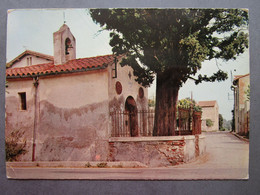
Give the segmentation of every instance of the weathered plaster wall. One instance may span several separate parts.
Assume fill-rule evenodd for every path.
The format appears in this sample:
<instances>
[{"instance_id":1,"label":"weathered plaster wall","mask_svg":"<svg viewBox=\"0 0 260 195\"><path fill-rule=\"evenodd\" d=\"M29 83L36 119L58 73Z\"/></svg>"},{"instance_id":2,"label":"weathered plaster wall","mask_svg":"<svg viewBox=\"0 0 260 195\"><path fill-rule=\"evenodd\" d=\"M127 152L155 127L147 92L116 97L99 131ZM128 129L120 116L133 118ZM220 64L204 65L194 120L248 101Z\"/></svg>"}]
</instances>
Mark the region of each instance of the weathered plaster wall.
<instances>
[{"instance_id":1,"label":"weathered plaster wall","mask_svg":"<svg viewBox=\"0 0 260 195\"><path fill-rule=\"evenodd\" d=\"M196 136L193 135L189 136L174 136L152 137L129 137L124 138L120 137L114 138L110 138L109 148L110 150L109 161L119 161L123 160L130 161L138 161L143 163L151 167L157 167L175 165L186 162L188 162L205 153L205 143L204 136Z\"/></svg>"},{"instance_id":2,"label":"weathered plaster wall","mask_svg":"<svg viewBox=\"0 0 260 195\"><path fill-rule=\"evenodd\" d=\"M110 111L112 111L115 109L119 109L119 108L123 111L125 108L125 102L127 98L127 97L132 96L136 102L138 111L139 110L147 110L148 108L148 99L147 101L148 93L148 88L146 88L136 82L135 79L136 78L133 74L133 70L131 67L127 66L121 67L120 62L118 62L117 65L117 78L112 78L114 74L113 67L115 69L114 64L108 68L109 76L109 95L110 107ZM118 95L116 92L116 82L119 81L122 85L122 93ZM139 97L138 92L140 87L142 87L144 91L144 97L142 98Z\"/></svg>"},{"instance_id":3,"label":"weathered plaster wall","mask_svg":"<svg viewBox=\"0 0 260 195\"><path fill-rule=\"evenodd\" d=\"M215 131L219 129L219 118L218 114L219 115L218 107L217 105L213 107L202 107L202 131ZM210 127L206 126L206 119L210 119L213 123L213 126Z\"/></svg>"},{"instance_id":4,"label":"weathered plaster wall","mask_svg":"<svg viewBox=\"0 0 260 195\"><path fill-rule=\"evenodd\" d=\"M107 72L102 70L81 74L67 75L51 77L40 77L38 83L37 91L34 86L32 79L27 81L23 79L18 81L10 80L8 84L6 100L6 135L10 134L11 131L17 129L25 132L24 138L27 142L29 152L20 159L28 161L32 160L32 142L33 132L35 132L35 161L52 161L69 160L73 161L88 160L106 160L108 155L108 143L109 111L108 107ZM19 111L20 102L18 92L26 92L27 104L27 111Z\"/></svg>"},{"instance_id":5,"label":"weathered plaster wall","mask_svg":"<svg viewBox=\"0 0 260 195\"><path fill-rule=\"evenodd\" d=\"M72 74L60 76L48 77L45 78L41 77L39 84L39 94L41 101L45 100L54 105L61 108L78 108L87 104L93 104L99 102L107 101L108 97L107 86L107 72L103 70L97 71L92 71L85 74Z\"/></svg>"},{"instance_id":6,"label":"weathered plaster wall","mask_svg":"<svg viewBox=\"0 0 260 195\"><path fill-rule=\"evenodd\" d=\"M250 79L249 75L246 75L246 76L239 78L237 88L236 87L234 92L235 96L235 131L241 135L247 135L248 133L249 128L248 127L248 116L250 108L250 102L247 98L246 92L248 88L248 85L250 85Z\"/></svg>"},{"instance_id":7,"label":"weathered plaster wall","mask_svg":"<svg viewBox=\"0 0 260 195\"><path fill-rule=\"evenodd\" d=\"M121 138L111 138L109 145L110 151L110 156L109 161L123 161L121 160L129 161L138 161L147 165L150 167L155 167L175 165L183 162L184 152L184 146L185 144L183 138L179 138L175 140L171 138L164 140L162 138L156 139L156 137L143 137L139 140L138 137L131 137L129 140Z\"/></svg>"},{"instance_id":8,"label":"weathered plaster wall","mask_svg":"<svg viewBox=\"0 0 260 195\"><path fill-rule=\"evenodd\" d=\"M28 65L27 58L31 57L32 59L32 63L31 65L41 64L48 63L52 62L43 58L37 57L33 55L27 55L24 57L19 61L15 62L12 66L12 68L23 67L29 66Z\"/></svg>"},{"instance_id":9,"label":"weathered plaster wall","mask_svg":"<svg viewBox=\"0 0 260 195\"><path fill-rule=\"evenodd\" d=\"M188 162L193 159L194 159L195 155L196 155L196 151L195 149L196 145L196 141L194 136L193 135L191 136L185 136L185 144L186 142L184 149L184 160L182 161L187 162Z\"/></svg>"},{"instance_id":10,"label":"weathered plaster wall","mask_svg":"<svg viewBox=\"0 0 260 195\"><path fill-rule=\"evenodd\" d=\"M65 23L57 32L53 33L54 49L54 64L59 65L57 64L62 64L68 61L69 60L76 59L76 40L69 28ZM69 54L65 54L65 42L67 38L69 38L71 42L71 46L68 50Z\"/></svg>"},{"instance_id":11,"label":"weathered plaster wall","mask_svg":"<svg viewBox=\"0 0 260 195\"><path fill-rule=\"evenodd\" d=\"M37 133L36 160L52 160L50 161L65 160L77 161L84 160L106 160L108 148L108 128L109 122L108 111L107 76L107 72L90 72L92 73L58 77L42 79L39 82L39 95L40 99L39 106L39 120Z\"/></svg>"},{"instance_id":12,"label":"weathered plaster wall","mask_svg":"<svg viewBox=\"0 0 260 195\"><path fill-rule=\"evenodd\" d=\"M247 89L249 84L250 84L250 79L249 75L244 77L243 77L239 79L239 85L238 83L239 91L239 109L243 108L245 107L245 103L247 99L247 97L246 93L245 93Z\"/></svg>"},{"instance_id":13,"label":"weathered plaster wall","mask_svg":"<svg viewBox=\"0 0 260 195\"><path fill-rule=\"evenodd\" d=\"M190 136L184 136L185 145L184 150L184 162L188 162L194 159L199 156L204 154L206 151L205 136L203 135L195 135Z\"/></svg>"},{"instance_id":14,"label":"weathered plaster wall","mask_svg":"<svg viewBox=\"0 0 260 195\"><path fill-rule=\"evenodd\" d=\"M206 145L205 136L203 135L198 135L198 139L199 137L198 141L199 151L199 155L202 155L206 153Z\"/></svg>"},{"instance_id":15,"label":"weathered plaster wall","mask_svg":"<svg viewBox=\"0 0 260 195\"><path fill-rule=\"evenodd\" d=\"M18 131L24 134L20 139L21 142L26 141L26 147L27 153L19 158L19 160L24 161L30 161L32 158L32 143L33 139L34 117L34 96L35 90L33 86L33 80L29 79L22 82L16 81L8 82L8 88L6 88L6 94L5 92L6 97L5 102L6 100L6 117L5 136L8 138L13 131ZM27 106L27 110L21 110L21 103L19 95L20 92L26 92Z\"/></svg>"}]
</instances>

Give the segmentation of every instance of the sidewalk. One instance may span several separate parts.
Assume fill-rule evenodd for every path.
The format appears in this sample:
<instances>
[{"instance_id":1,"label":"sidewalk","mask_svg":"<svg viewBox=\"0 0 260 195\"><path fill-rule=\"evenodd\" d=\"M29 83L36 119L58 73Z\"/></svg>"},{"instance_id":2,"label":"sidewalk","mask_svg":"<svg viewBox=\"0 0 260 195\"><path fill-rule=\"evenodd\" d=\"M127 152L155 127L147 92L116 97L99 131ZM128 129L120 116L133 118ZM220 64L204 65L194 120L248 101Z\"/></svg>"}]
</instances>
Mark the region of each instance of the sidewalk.
<instances>
[{"instance_id":1,"label":"sidewalk","mask_svg":"<svg viewBox=\"0 0 260 195\"><path fill-rule=\"evenodd\" d=\"M232 131L230 133L242 140L249 143L249 139L244 136L241 136L236 133Z\"/></svg>"},{"instance_id":2,"label":"sidewalk","mask_svg":"<svg viewBox=\"0 0 260 195\"><path fill-rule=\"evenodd\" d=\"M136 161L119 161L115 162L99 161L53 161L49 162L45 161L36 161L34 162L6 162L6 167L11 167L9 168L16 167L39 167L44 168L42 167L62 168L124 168L145 168L149 167L140 162Z\"/></svg>"}]
</instances>

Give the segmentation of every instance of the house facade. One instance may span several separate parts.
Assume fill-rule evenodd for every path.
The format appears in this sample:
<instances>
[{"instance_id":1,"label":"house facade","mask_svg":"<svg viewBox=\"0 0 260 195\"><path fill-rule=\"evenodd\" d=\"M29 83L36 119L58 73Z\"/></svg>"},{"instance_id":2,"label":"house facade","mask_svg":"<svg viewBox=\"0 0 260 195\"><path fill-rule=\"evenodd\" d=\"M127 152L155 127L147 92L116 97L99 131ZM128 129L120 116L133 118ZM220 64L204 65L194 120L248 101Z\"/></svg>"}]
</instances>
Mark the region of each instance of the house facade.
<instances>
[{"instance_id":1,"label":"house facade","mask_svg":"<svg viewBox=\"0 0 260 195\"><path fill-rule=\"evenodd\" d=\"M202 119L201 130L204 131L218 131L219 129L219 108L216 100L212 100L214 101L199 101L198 104L202 109Z\"/></svg>"},{"instance_id":2,"label":"house facade","mask_svg":"<svg viewBox=\"0 0 260 195\"><path fill-rule=\"evenodd\" d=\"M249 73L244 75L235 75L234 78L232 88L234 92L234 116L235 128L235 132L241 135L248 135L249 133L249 125L250 105L250 93L249 95L250 89L250 77Z\"/></svg>"},{"instance_id":3,"label":"house facade","mask_svg":"<svg viewBox=\"0 0 260 195\"><path fill-rule=\"evenodd\" d=\"M148 105L147 100L147 89L137 83L133 74L133 70L128 66L122 68L119 64L121 58L112 55L100 56L89 58L76 59L76 46L75 39L71 33L68 26L64 24L59 31L54 33L54 57L46 59L46 55L30 51L26 51L15 59L10 64L6 71L6 76L8 84L6 96L6 134L7 138L13 131L19 131L23 133L22 139L26 141L27 153L21 156L21 161L60 161L75 160L79 161L90 160L107 160L109 143L108 142L111 132L110 112L114 110L120 110L131 109L142 110L147 109ZM138 136L138 128L132 127L130 135L134 136ZM32 64L27 64L27 59L31 59Z\"/></svg>"}]
</instances>

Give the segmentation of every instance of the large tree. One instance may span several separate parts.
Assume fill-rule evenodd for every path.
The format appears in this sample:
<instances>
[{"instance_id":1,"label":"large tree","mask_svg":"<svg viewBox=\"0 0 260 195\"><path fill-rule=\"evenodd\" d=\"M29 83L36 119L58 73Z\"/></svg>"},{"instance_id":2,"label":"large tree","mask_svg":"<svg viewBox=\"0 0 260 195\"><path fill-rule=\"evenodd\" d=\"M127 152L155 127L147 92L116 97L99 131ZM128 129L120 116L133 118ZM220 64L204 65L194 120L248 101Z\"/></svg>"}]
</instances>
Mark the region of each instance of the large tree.
<instances>
[{"instance_id":1,"label":"large tree","mask_svg":"<svg viewBox=\"0 0 260 195\"><path fill-rule=\"evenodd\" d=\"M227 60L234 59L248 47L248 35L242 30L248 26L248 11L239 9L92 9L90 12L91 16L95 22L100 24L105 29L111 31L110 35L111 39L110 42L114 54L119 55L124 54L124 58L121 63L122 66L128 65L132 67L138 82L145 86L149 86L153 81L156 75L156 97L155 122L153 134L163 136L174 135L176 124L176 105L179 89L190 77L197 84L203 81L221 81L227 79L227 74L220 70L210 76L206 75L198 75L196 79L194 77L198 70L200 70L202 62L214 58Z\"/></svg>"}]
</instances>

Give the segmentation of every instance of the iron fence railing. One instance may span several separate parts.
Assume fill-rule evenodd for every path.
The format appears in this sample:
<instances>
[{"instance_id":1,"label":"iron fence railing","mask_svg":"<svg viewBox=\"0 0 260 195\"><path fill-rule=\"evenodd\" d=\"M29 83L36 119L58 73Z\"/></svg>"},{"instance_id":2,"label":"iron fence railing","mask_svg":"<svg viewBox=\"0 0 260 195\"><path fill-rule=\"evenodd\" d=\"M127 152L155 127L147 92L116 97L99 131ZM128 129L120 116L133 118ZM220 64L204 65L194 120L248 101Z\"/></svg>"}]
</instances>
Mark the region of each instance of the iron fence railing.
<instances>
[{"instance_id":1,"label":"iron fence railing","mask_svg":"<svg viewBox=\"0 0 260 195\"><path fill-rule=\"evenodd\" d=\"M111 119L111 137L127 137L134 136L130 134L134 128L138 132L137 136L153 136L153 130L155 113L154 109L150 109L146 110L140 110L133 113L126 111L114 111L110 113ZM194 109L188 108L178 108L175 135L184 135L201 134L201 112L196 112L192 110Z\"/></svg>"}]
</instances>

